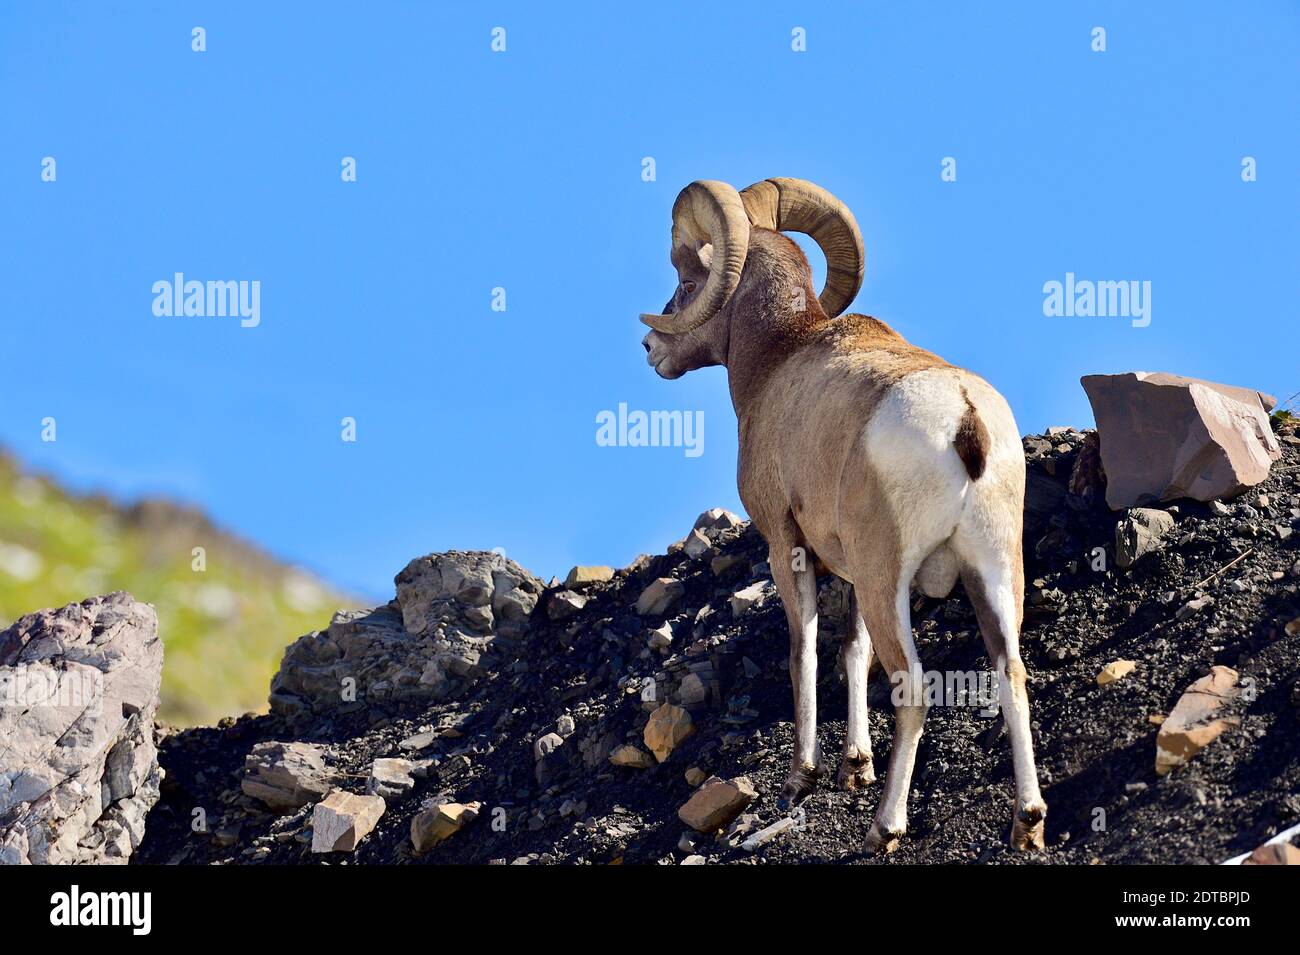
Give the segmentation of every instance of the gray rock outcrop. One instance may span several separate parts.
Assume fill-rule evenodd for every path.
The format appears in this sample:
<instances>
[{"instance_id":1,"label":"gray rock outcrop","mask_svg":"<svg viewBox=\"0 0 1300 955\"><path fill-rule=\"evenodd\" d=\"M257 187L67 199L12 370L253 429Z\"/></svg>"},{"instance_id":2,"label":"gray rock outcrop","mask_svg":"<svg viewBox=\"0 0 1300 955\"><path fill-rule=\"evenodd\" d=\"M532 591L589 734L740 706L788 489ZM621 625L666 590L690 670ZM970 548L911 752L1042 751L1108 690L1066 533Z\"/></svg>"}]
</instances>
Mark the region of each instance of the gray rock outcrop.
<instances>
[{"instance_id":1,"label":"gray rock outcrop","mask_svg":"<svg viewBox=\"0 0 1300 955\"><path fill-rule=\"evenodd\" d=\"M541 581L514 562L495 553L450 551L414 559L395 577L396 599L378 609L338 612L326 630L305 635L288 647L271 689L271 709L285 716L333 710L373 702L438 701L450 698L482 678L493 661L495 642L517 640L527 632L528 620L544 588Z\"/></svg>"},{"instance_id":2,"label":"gray rock outcrop","mask_svg":"<svg viewBox=\"0 0 1300 955\"><path fill-rule=\"evenodd\" d=\"M155 611L124 593L115 593L24 616L0 634L0 862L11 864L124 864L143 837L146 814L158 799L161 777L154 737L154 717L158 704L163 655Z\"/></svg>"}]
</instances>

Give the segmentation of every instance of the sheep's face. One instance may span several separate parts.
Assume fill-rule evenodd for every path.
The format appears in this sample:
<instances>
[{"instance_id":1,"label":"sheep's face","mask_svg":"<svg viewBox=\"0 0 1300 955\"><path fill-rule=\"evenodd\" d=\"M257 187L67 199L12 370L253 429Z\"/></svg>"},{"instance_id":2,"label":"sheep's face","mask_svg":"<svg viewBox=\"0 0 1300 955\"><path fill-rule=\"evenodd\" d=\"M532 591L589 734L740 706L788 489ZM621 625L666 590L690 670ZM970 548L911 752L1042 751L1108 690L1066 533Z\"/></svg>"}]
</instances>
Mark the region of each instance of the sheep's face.
<instances>
[{"instance_id":1,"label":"sheep's face","mask_svg":"<svg viewBox=\"0 0 1300 955\"><path fill-rule=\"evenodd\" d=\"M661 377L672 380L698 368L722 364L724 360L727 328L726 309L694 330L680 334L668 334L652 330L641 342L647 351L647 361ZM674 251L673 259L678 271L679 281L672 297L663 309L663 314L674 314L680 311L700 293L708 277L712 247L706 244L697 251L684 246Z\"/></svg>"}]
</instances>

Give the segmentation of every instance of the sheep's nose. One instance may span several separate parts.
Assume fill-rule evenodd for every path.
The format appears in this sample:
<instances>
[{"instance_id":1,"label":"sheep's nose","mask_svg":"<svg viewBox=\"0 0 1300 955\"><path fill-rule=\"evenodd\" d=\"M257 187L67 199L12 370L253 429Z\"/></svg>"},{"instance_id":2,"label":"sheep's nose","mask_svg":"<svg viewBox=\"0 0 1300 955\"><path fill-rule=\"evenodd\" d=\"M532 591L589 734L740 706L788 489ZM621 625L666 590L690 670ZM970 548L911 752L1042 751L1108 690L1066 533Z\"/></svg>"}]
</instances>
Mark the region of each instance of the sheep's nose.
<instances>
[{"instance_id":1,"label":"sheep's nose","mask_svg":"<svg viewBox=\"0 0 1300 955\"><path fill-rule=\"evenodd\" d=\"M648 340L648 336L642 340L642 344L645 349L647 353L651 350L651 346Z\"/></svg>"}]
</instances>

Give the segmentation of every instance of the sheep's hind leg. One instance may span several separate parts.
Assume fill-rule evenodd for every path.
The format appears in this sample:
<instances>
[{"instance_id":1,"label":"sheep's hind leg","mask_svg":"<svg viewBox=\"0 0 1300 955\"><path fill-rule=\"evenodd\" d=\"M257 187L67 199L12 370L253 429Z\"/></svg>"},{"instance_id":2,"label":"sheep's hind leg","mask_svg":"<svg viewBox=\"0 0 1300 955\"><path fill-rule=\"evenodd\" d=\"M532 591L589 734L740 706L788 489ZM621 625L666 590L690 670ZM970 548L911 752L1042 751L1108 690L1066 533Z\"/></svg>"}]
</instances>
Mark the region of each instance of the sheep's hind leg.
<instances>
[{"instance_id":1,"label":"sheep's hind leg","mask_svg":"<svg viewBox=\"0 0 1300 955\"><path fill-rule=\"evenodd\" d=\"M864 852L869 855L893 851L907 828L907 802L915 760L926 714L921 667L911 632L908 586L911 576L902 574L896 583L872 581L861 605L868 632L892 685L895 705L895 728L889 765L879 805L864 844ZM869 579L864 574L856 580Z\"/></svg>"},{"instance_id":2,"label":"sheep's hind leg","mask_svg":"<svg viewBox=\"0 0 1300 955\"><path fill-rule=\"evenodd\" d=\"M868 675L873 657L870 637L860 611L856 590L852 590L848 610L847 631L843 655L848 687L848 716L843 756L837 777L838 787L851 792L865 788L876 780L869 731L867 693Z\"/></svg>"},{"instance_id":3,"label":"sheep's hind leg","mask_svg":"<svg viewBox=\"0 0 1300 955\"><path fill-rule=\"evenodd\" d=\"M794 568L790 549L773 547L769 552L769 562L777 588L785 608L790 631L790 674L793 688L795 737L791 768L777 802L778 809L787 810L810 794L823 770L816 734L816 691L817 669L816 646L817 624L817 598L815 574L811 567Z\"/></svg>"},{"instance_id":4,"label":"sheep's hind leg","mask_svg":"<svg viewBox=\"0 0 1300 955\"><path fill-rule=\"evenodd\" d=\"M1008 559L987 560L981 569L969 568L963 572L963 581L973 604L990 659L997 668L1000 700L1011 746L1016 786L1016 802L1009 841L1010 847L1015 851L1041 850L1045 847L1044 836L1046 805L1040 793L1032 748L1025 668L1019 654L1018 613L1023 584Z\"/></svg>"}]
</instances>

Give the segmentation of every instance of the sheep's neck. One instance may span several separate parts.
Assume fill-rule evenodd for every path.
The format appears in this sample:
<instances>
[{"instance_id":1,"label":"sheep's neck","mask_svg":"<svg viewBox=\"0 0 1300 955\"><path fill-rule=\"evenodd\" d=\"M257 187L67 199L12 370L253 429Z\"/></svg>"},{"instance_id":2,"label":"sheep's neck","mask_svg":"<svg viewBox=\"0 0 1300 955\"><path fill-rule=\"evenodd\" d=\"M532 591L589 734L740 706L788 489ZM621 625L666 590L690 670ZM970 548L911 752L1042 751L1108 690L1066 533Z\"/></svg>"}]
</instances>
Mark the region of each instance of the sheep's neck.
<instances>
[{"instance_id":1,"label":"sheep's neck","mask_svg":"<svg viewBox=\"0 0 1300 955\"><path fill-rule=\"evenodd\" d=\"M734 309L731 318L725 361L734 410L743 424L773 371L812 337L817 327L828 320L814 297L811 308L798 313L790 309L744 308L745 303L737 303L741 308Z\"/></svg>"}]
</instances>

